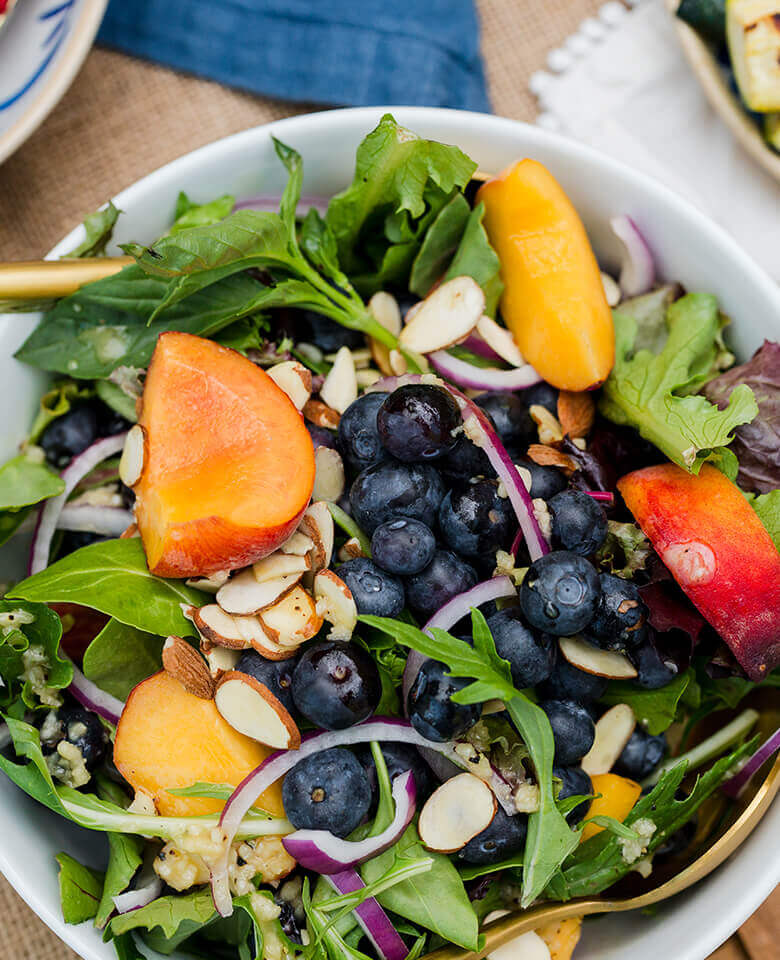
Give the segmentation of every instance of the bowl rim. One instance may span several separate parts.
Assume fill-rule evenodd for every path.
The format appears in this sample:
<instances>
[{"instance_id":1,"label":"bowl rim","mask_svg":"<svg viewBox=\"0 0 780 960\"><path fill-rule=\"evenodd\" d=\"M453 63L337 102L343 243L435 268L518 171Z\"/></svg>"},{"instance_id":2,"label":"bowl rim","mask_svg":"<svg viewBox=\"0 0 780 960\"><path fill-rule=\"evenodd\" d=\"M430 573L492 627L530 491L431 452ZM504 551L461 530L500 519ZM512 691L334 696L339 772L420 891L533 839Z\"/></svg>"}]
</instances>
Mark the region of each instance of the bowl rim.
<instances>
[{"instance_id":1,"label":"bowl rim","mask_svg":"<svg viewBox=\"0 0 780 960\"><path fill-rule=\"evenodd\" d=\"M19 118L6 129L0 132L0 164L15 152L43 122L65 94L75 78L91 48L107 7L108 0L82 0L81 10L62 52L51 72ZM13 30L13 23L9 18L8 29Z\"/></svg>"},{"instance_id":2,"label":"bowl rim","mask_svg":"<svg viewBox=\"0 0 780 960\"><path fill-rule=\"evenodd\" d=\"M688 201L660 182L588 146L555 133L523 122L481 113L433 107L382 106L337 109L293 116L258 125L216 140L178 157L129 185L112 199L120 208L134 204L140 196L168 179L184 178L208 156L210 160L234 153L244 142L250 143L262 134L294 139L299 129L305 128L307 135L325 131L344 117L347 125L360 126L367 131L386 113L390 112L403 124L414 128L418 122L448 120L453 129L488 132L485 128L510 133L520 127L526 142L524 147L531 155L536 144L549 146L552 150L570 159L583 158L627 182L650 200L662 204L679 216L684 217L713 244L730 257L737 273L742 273L758 288L759 296L775 307L780 317L780 286L718 225ZM773 874L771 861L762 875L733 893L730 909L708 919L699 931L699 941L696 954L688 953L677 960L698 960L707 956L732 934L766 899L780 880L780 859ZM65 925L61 915L38 900L34 878L25 875L23 867L9 860L0 844L0 870L22 898L59 938L86 960L105 960L105 952L93 950L79 934L81 927ZM84 228L79 224L47 254L47 260L58 257L83 239ZM762 825L771 817L780 827L780 804L776 801L765 815ZM726 868L723 864L714 876Z\"/></svg>"}]
</instances>

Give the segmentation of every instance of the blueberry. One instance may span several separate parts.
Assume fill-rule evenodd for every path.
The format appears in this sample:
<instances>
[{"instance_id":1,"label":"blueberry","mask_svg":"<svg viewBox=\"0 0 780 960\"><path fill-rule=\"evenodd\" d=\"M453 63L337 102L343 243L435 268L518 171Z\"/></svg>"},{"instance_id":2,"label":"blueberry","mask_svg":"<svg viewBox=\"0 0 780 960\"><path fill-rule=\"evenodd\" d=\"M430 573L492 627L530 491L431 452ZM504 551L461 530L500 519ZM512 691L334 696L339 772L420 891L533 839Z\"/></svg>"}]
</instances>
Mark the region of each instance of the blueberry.
<instances>
[{"instance_id":1,"label":"blueberry","mask_svg":"<svg viewBox=\"0 0 780 960\"><path fill-rule=\"evenodd\" d=\"M93 405L83 402L72 404L69 411L48 424L37 441L44 451L48 462L54 467L62 468L68 465L72 458L94 443L98 436L98 417Z\"/></svg>"},{"instance_id":2,"label":"blueberry","mask_svg":"<svg viewBox=\"0 0 780 960\"><path fill-rule=\"evenodd\" d=\"M520 852L524 847L527 830L527 816L520 814L509 816L499 805L489 826L466 844L458 853L458 858L472 864L481 865L496 864Z\"/></svg>"},{"instance_id":3,"label":"blueberry","mask_svg":"<svg viewBox=\"0 0 780 960\"><path fill-rule=\"evenodd\" d=\"M603 508L588 494L575 490L565 490L550 499L548 506L552 519L552 541L554 546L585 556L592 554L603 544L607 531L607 519Z\"/></svg>"},{"instance_id":4,"label":"blueberry","mask_svg":"<svg viewBox=\"0 0 780 960\"><path fill-rule=\"evenodd\" d=\"M592 782L588 774L579 766L557 766L553 766L553 775L562 781L557 799L562 800L572 796L587 796L593 794ZM566 820L571 826L580 822L588 812L590 801L583 801L569 812L566 816Z\"/></svg>"},{"instance_id":5,"label":"blueberry","mask_svg":"<svg viewBox=\"0 0 780 960\"><path fill-rule=\"evenodd\" d=\"M515 459L515 463L530 473L531 481L530 495L534 498L540 498L546 501L550 499L567 488L568 482L564 474L556 467L537 464L529 458L521 456Z\"/></svg>"},{"instance_id":6,"label":"blueberry","mask_svg":"<svg viewBox=\"0 0 780 960\"><path fill-rule=\"evenodd\" d=\"M79 706L66 704L47 716L41 729L41 739L45 754L55 752L59 743L65 741L79 749L87 769L93 771L105 757L108 744L108 734L98 715Z\"/></svg>"},{"instance_id":7,"label":"blueberry","mask_svg":"<svg viewBox=\"0 0 780 960\"><path fill-rule=\"evenodd\" d=\"M62 536L56 551L56 555L57 559L61 558L70 554L83 547L93 543L102 542L110 538L103 535L84 531L65 531Z\"/></svg>"},{"instance_id":8,"label":"blueberry","mask_svg":"<svg viewBox=\"0 0 780 960\"><path fill-rule=\"evenodd\" d=\"M406 593L407 601L412 610L427 620L452 598L476 585L477 575L473 567L450 551L437 550L430 564L420 572L409 577L406 583Z\"/></svg>"},{"instance_id":9,"label":"blueberry","mask_svg":"<svg viewBox=\"0 0 780 960\"><path fill-rule=\"evenodd\" d=\"M487 620L498 654L509 662L514 684L519 689L532 687L548 678L553 668L556 654L556 644L550 636L534 630L525 624L518 607L510 607L495 614Z\"/></svg>"},{"instance_id":10,"label":"blueberry","mask_svg":"<svg viewBox=\"0 0 780 960\"><path fill-rule=\"evenodd\" d=\"M589 704L601 698L606 691L609 682L604 678L581 671L570 664L562 655L558 654L555 666L549 678L540 685L539 691L541 695L548 699L564 700L571 699L583 704Z\"/></svg>"},{"instance_id":11,"label":"blueberry","mask_svg":"<svg viewBox=\"0 0 780 960\"><path fill-rule=\"evenodd\" d=\"M371 791L364 769L354 755L346 749L335 747L312 755L300 761L285 777L282 788L282 798L286 816L297 829L313 829L326 830L340 837L346 837L359 825L368 812L371 800Z\"/></svg>"},{"instance_id":12,"label":"blueberry","mask_svg":"<svg viewBox=\"0 0 780 960\"><path fill-rule=\"evenodd\" d=\"M112 436L125 431L129 429L132 425L127 419L106 404L100 401L95 401L95 407L99 436L104 437Z\"/></svg>"},{"instance_id":13,"label":"blueberry","mask_svg":"<svg viewBox=\"0 0 780 960\"><path fill-rule=\"evenodd\" d=\"M325 641L309 646L302 655L293 672L292 695L296 707L307 719L317 726L333 730L343 729L367 719L376 708L381 697L381 679L376 665L370 654L357 644L338 641Z\"/></svg>"},{"instance_id":14,"label":"blueberry","mask_svg":"<svg viewBox=\"0 0 780 960\"><path fill-rule=\"evenodd\" d=\"M505 448L524 449L536 439L537 433L536 427L528 411L528 406L516 393L507 391L494 391L481 394L474 399L475 403L490 416L500 439Z\"/></svg>"},{"instance_id":15,"label":"blueberry","mask_svg":"<svg viewBox=\"0 0 780 960\"><path fill-rule=\"evenodd\" d=\"M432 561L436 548L436 539L430 528L420 521L407 518L397 518L386 522L377 527L371 539L371 551L374 561L383 569L398 575L411 575L419 572Z\"/></svg>"},{"instance_id":16,"label":"blueberry","mask_svg":"<svg viewBox=\"0 0 780 960\"><path fill-rule=\"evenodd\" d=\"M601 573L599 577L602 590L601 599L595 616L588 628L588 632L596 641L598 645L607 649L624 650L639 646L647 636L646 620L648 611L640 596L639 590L631 581L606 573Z\"/></svg>"},{"instance_id":17,"label":"blueberry","mask_svg":"<svg viewBox=\"0 0 780 960\"><path fill-rule=\"evenodd\" d=\"M456 440L455 446L437 461L437 465L447 476L459 479L481 477L496 477L495 472L485 452L464 435L460 433Z\"/></svg>"},{"instance_id":18,"label":"blueberry","mask_svg":"<svg viewBox=\"0 0 780 960\"><path fill-rule=\"evenodd\" d=\"M647 639L637 648L629 651L629 657L639 673L633 683L645 689L658 689L665 686L675 678L679 671L675 663L662 657L654 641L654 631L648 630Z\"/></svg>"},{"instance_id":19,"label":"blueberry","mask_svg":"<svg viewBox=\"0 0 780 960\"><path fill-rule=\"evenodd\" d=\"M381 750L391 782L399 775L411 770L415 781L418 808L437 786L431 771L416 748L411 745L389 741L381 743ZM367 774L373 795L377 795L378 788L376 768L370 748L365 746L358 749L357 755Z\"/></svg>"},{"instance_id":20,"label":"blueberry","mask_svg":"<svg viewBox=\"0 0 780 960\"><path fill-rule=\"evenodd\" d=\"M382 392L373 392L362 395L349 406L341 417L338 427L338 446L345 461L352 470L358 472L386 459L388 455L380 440L377 428L377 412L389 394Z\"/></svg>"},{"instance_id":21,"label":"blueberry","mask_svg":"<svg viewBox=\"0 0 780 960\"><path fill-rule=\"evenodd\" d=\"M587 709L573 700L545 700L540 705L550 721L555 742L555 764L563 766L570 766L580 761L591 748L595 737L595 726Z\"/></svg>"},{"instance_id":22,"label":"blueberry","mask_svg":"<svg viewBox=\"0 0 780 960\"><path fill-rule=\"evenodd\" d=\"M337 436L334 431L306 422L306 426L315 447L320 446L333 449L338 449Z\"/></svg>"},{"instance_id":23,"label":"blueberry","mask_svg":"<svg viewBox=\"0 0 780 960\"><path fill-rule=\"evenodd\" d=\"M671 836L658 846L654 852L654 861L658 858L668 858L679 855L691 845L695 837L698 826L698 815L694 815L694 817L686 822L681 828L674 832Z\"/></svg>"},{"instance_id":24,"label":"blueberry","mask_svg":"<svg viewBox=\"0 0 780 960\"><path fill-rule=\"evenodd\" d=\"M292 695L292 681L294 666L294 660L269 661L254 650L250 650L243 653L233 669L237 671L249 675L264 685L277 698L287 711L292 713L294 706Z\"/></svg>"},{"instance_id":25,"label":"blueberry","mask_svg":"<svg viewBox=\"0 0 780 960\"><path fill-rule=\"evenodd\" d=\"M585 558L567 551L554 551L536 560L530 567L521 586L520 604L528 622L538 629L560 636L568 636L578 633L587 627L593 618L599 602L601 589L598 576L595 570Z\"/></svg>"},{"instance_id":26,"label":"blueberry","mask_svg":"<svg viewBox=\"0 0 780 960\"><path fill-rule=\"evenodd\" d=\"M546 382L542 381L521 392L520 396L524 404L529 408L533 405L545 407L548 411L557 417L557 406L559 391Z\"/></svg>"},{"instance_id":27,"label":"blueberry","mask_svg":"<svg viewBox=\"0 0 780 960\"><path fill-rule=\"evenodd\" d=\"M291 942L299 945L303 945L303 940L302 933L295 915L295 910L293 906L290 902L281 899L276 901L280 909L280 913L278 919L281 929L284 934Z\"/></svg>"},{"instance_id":28,"label":"blueberry","mask_svg":"<svg viewBox=\"0 0 780 960\"><path fill-rule=\"evenodd\" d=\"M462 417L457 403L451 394L442 387L423 384L409 384L398 388L385 399L377 414L377 426L382 444L397 459L407 462L420 462L438 458L453 448L456 442L454 431L462 424Z\"/></svg>"},{"instance_id":29,"label":"blueberry","mask_svg":"<svg viewBox=\"0 0 780 960\"><path fill-rule=\"evenodd\" d=\"M667 745L665 737L661 735L653 736L637 726L632 734L615 765L615 771L638 782L645 779L661 762L667 751Z\"/></svg>"},{"instance_id":30,"label":"blueberry","mask_svg":"<svg viewBox=\"0 0 780 960\"><path fill-rule=\"evenodd\" d=\"M443 537L449 547L464 556L473 557L484 555L509 546L516 526L515 515L508 497L499 497L497 480L483 479L459 487L448 492L441 503L438 514L439 526Z\"/></svg>"},{"instance_id":31,"label":"blueberry","mask_svg":"<svg viewBox=\"0 0 780 960\"><path fill-rule=\"evenodd\" d=\"M334 353L344 345L354 350L365 346L365 336L359 331L345 327L328 317L313 311L302 311L304 323L308 326L310 332L303 339L307 339L326 353Z\"/></svg>"},{"instance_id":32,"label":"blueberry","mask_svg":"<svg viewBox=\"0 0 780 960\"><path fill-rule=\"evenodd\" d=\"M373 465L359 473L350 490L350 501L354 520L370 536L380 524L395 517L406 517L419 520L431 528L435 521L437 511L445 493L443 482L437 470L430 464L405 464L393 461Z\"/></svg>"},{"instance_id":33,"label":"blueberry","mask_svg":"<svg viewBox=\"0 0 780 960\"><path fill-rule=\"evenodd\" d=\"M361 557L342 564L338 569L339 575L351 591L359 613L362 614L395 618L399 616L405 605L404 588L402 582L395 576L382 569L369 559Z\"/></svg>"},{"instance_id":34,"label":"blueberry","mask_svg":"<svg viewBox=\"0 0 780 960\"><path fill-rule=\"evenodd\" d=\"M409 692L408 701L409 718L414 728L425 738L437 742L452 740L462 735L478 721L482 709L477 705L463 705L453 702L451 697L470 683L468 679L450 677L444 664L434 660L427 660L422 665Z\"/></svg>"}]
</instances>

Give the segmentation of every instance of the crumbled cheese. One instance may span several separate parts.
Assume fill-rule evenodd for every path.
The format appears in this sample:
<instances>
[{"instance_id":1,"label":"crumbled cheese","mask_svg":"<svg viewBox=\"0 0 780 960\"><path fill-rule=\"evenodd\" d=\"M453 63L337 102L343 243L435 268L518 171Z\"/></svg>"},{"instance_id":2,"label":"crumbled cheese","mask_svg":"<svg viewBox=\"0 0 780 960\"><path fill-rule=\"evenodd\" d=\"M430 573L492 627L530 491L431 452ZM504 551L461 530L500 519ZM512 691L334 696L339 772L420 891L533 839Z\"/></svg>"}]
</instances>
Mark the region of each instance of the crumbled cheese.
<instances>
[{"instance_id":1,"label":"crumbled cheese","mask_svg":"<svg viewBox=\"0 0 780 960\"><path fill-rule=\"evenodd\" d=\"M286 852L280 837L265 837L232 845L228 873L232 891L239 896L252 892L254 888L252 881L257 878L266 883L276 883L291 872L296 867L296 861Z\"/></svg>"},{"instance_id":2,"label":"crumbled cheese","mask_svg":"<svg viewBox=\"0 0 780 960\"><path fill-rule=\"evenodd\" d=\"M645 857L641 859L634 864L634 869L646 880L651 874L653 869L652 860L652 856L648 857Z\"/></svg>"},{"instance_id":3,"label":"crumbled cheese","mask_svg":"<svg viewBox=\"0 0 780 960\"><path fill-rule=\"evenodd\" d=\"M43 464L45 461L45 452L42 447L34 444L25 446L24 453L26 459L35 464Z\"/></svg>"},{"instance_id":4,"label":"crumbled cheese","mask_svg":"<svg viewBox=\"0 0 780 960\"><path fill-rule=\"evenodd\" d=\"M656 830L656 825L649 818L640 818L632 824L632 828L638 836L632 839L618 838L622 851L622 856L625 863L632 864L639 860L646 852L648 843Z\"/></svg>"},{"instance_id":5,"label":"crumbled cheese","mask_svg":"<svg viewBox=\"0 0 780 960\"><path fill-rule=\"evenodd\" d=\"M540 443L545 444L550 444L558 442L563 439L563 429L558 419L546 408L540 405L534 404L529 407L529 413L536 424Z\"/></svg>"},{"instance_id":6,"label":"crumbled cheese","mask_svg":"<svg viewBox=\"0 0 780 960\"><path fill-rule=\"evenodd\" d=\"M20 609L15 610L0 612L0 631L5 637L13 630L25 625L32 624L35 620L35 616L30 612Z\"/></svg>"},{"instance_id":7,"label":"crumbled cheese","mask_svg":"<svg viewBox=\"0 0 780 960\"><path fill-rule=\"evenodd\" d=\"M62 697L59 691L51 688L47 685L49 661L42 646L38 645L31 645L22 655L23 670L22 677L25 682L29 684L31 690L44 706L59 707L62 703Z\"/></svg>"},{"instance_id":8,"label":"crumbled cheese","mask_svg":"<svg viewBox=\"0 0 780 960\"><path fill-rule=\"evenodd\" d=\"M546 502L540 498L535 498L532 502L533 504L534 514L542 534L548 541L552 538L552 519Z\"/></svg>"},{"instance_id":9,"label":"crumbled cheese","mask_svg":"<svg viewBox=\"0 0 780 960\"><path fill-rule=\"evenodd\" d=\"M117 484L112 483L84 491L83 493L69 501L69 506L78 506L85 505L96 506L119 507L123 507L123 501Z\"/></svg>"},{"instance_id":10,"label":"crumbled cheese","mask_svg":"<svg viewBox=\"0 0 780 960\"><path fill-rule=\"evenodd\" d=\"M157 815L155 802L151 794L141 789L136 789L133 800L127 808L127 812L131 814L148 815L152 816Z\"/></svg>"},{"instance_id":11,"label":"crumbled cheese","mask_svg":"<svg viewBox=\"0 0 780 960\"><path fill-rule=\"evenodd\" d=\"M515 464L515 467L527 491L530 493L532 482L532 475L529 469L524 466Z\"/></svg>"},{"instance_id":12,"label":"crumbled cheese","mask_svg":"<svg viewBox=\"0 0 780 960\"><path fill-rule=\"evenodd\" d=\"M205 861L202 857L185 852L178 848L172 843L167 843L155 859L153 866L155 873L170 886L180 892L188 889L197 884L203 884L209 881L209 869Z\"/></svg>"},{"instance_id":13,"label":"crumbled cheese","mask_svg":"<svg viewBox=\"0 0 780 960\"><path fill-rule=\"evenodd\" d=\"M47 766L53 778L67 786L74 788L79 788L89 782L90 774L87 768L81 751L78 747L66 740L60 740L55 751L46 757Z\"/></svg>"},{"instance_id":14,"label":"crumbled cheese","mask_svg":"<svg viewBox=\"0 0 780 960\"><path fill-rule=\"evenodd\" d=\"M508 492L505 485L504 485L503 481L499 481L499 483L496 491L498 496L503 499L508 499Z\"/></svg>"},{"instance_id":15,"label":"crumbled cheese","mask_svg":"<svg viewBox=\"0 0 780 960\"><path fill-rule=\"evenodd\" d=\"M504 575L510 577L516 586L520 586L528 570L528 567L516 567L514 555L505 551L499 550L496 553L496 565L492 577Z\"/></svg>"},{"instance_id":16,"label":"crumbled cheese","mask_svg":"<svg viewBox=\"0 0 780 960\"><path fill-rule=\"evenodd\" d=\"M266 896L255 891L250 898L251 908L260 926L263 939L263 954L264 960L285 960L292 955L279 934L279 929L277 921L281 912L281 907Z\"/></svg>"},{"instance_id":17,"label":"crumbled cheese","mask_svg":"<svg viewBox=\"0 0 780 960\"><path fill-rule=\"evenodd\" d=\"M52 710L47 713L40 729L40 739L42 744L53 748L63 735L62 726L56 711Z\"/></svg>"},{"instance_id":18,"label":"crumbled cheese","mask_svg":"<svg viewBox=\"0 0 780 960\"><path fill-rule=\"evenodd\" d=\"M177 832L173 838L176 847L183 852L200 856L207 862L216 862L222 856L227 840L227 834L218 827L204 827L190 826L181 831Z\"/></svg>"},{"instance_id":19,"label":"crumbled cheese","mask_svg":"<svg viewBox=\"0 0 780 960\"><path fill-rule=\"evenodd\" d=\"M534 813L538 811L540 803L540 792L537 784L527 781L518 785L513 794L513 800L516 810L520 813Z\"/></svg>"}]
</instances>

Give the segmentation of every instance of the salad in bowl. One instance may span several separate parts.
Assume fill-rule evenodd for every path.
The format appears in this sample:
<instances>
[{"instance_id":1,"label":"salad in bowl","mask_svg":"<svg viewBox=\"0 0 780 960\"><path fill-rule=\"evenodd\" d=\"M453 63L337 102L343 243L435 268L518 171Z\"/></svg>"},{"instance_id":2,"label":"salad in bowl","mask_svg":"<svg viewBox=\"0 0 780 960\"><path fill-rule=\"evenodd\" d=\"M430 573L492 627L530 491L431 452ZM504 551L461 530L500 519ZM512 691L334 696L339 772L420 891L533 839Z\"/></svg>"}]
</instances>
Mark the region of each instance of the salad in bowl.
<instances>
[{"instance_id":1,"label":"salad in bowl","mask_svg":"<svg viewBox=\"0 0 780 960\"><path fill-rule=\"evenodd\" d=\"M648 883L708 841L714 799L736 798L777 747L780 736L758 734L758 713L743 701L780 683L780 467L776 443L780 346L767 342L743 365L730 353L728 322L713 295L661 280L639 226L617 210L610 226L625 249L618 276L602 274L578 213L548 167L524 158L487 178L458 147L420 138L387 115L359 146L352 185L333 197L302 196L302 158L279 140L274 147L289 176L281 197L179 199L169 230L152 244L124 244L134 262L50 305L16 357L54 377L21 451L0 469L4 550L32 530L28 577L8 586L0 611L0 696L5 736L0 768L19 788L72 823L107 835L107 869L97 872L64 851L58 858L63 915L67 923L92 922L124 959L151 950L223 957L412 960L447 944L478 951L481 926L506 911L602 893L635 878ZM528 956L569 960L582 923L570 920L525 936ZM101 255L121 214L112 204L89 219L76 257Z\"/></svg>"}]
</instances>

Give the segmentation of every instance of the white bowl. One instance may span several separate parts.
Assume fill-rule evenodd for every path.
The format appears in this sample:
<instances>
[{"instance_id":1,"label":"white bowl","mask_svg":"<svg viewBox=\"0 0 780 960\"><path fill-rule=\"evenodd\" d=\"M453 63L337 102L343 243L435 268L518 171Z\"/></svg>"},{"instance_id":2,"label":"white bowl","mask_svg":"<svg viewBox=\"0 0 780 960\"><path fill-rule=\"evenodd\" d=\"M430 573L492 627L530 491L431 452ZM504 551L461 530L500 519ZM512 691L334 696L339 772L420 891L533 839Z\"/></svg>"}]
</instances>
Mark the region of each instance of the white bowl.
<instances>
[{"instance_id":1,"label":"white bowl","mask_svg":"<svg viewBox=\"0 0 780 960\"><path fill-rule=\"evenodd\" d=\"M721 229L663 186L587 148L533 127L495 117L439 109L401 108L392 110L398 120L426 137L459 144L486 171L497 171L521 156L531 156L548 165L565 187L583 218L602 263L614 265L617 249L607 225L610 215L628 213L639 223L655 252L664 277L681 281L688 289L716 292L723 309L734 318L732 339L739 356L746 358L767 337L780 337L780 290ZM301 152L305 166L305 192L331 194L351 180L356 145L380 118L382 110L372 108L329 112L283 120L229 137L182 157L124 191L114 200L126 214L119 220L118 240L152 240L168 227L180 189L200 201L228 191L240 197L281 188L285 179L269 138L272 133ZM673 901L663 904L655 916L617 915L588 922L574 960L653 960L665 954L679 960L703 960L760 905L780 879L780 803L776 803L746 843L716 873ZM76 829L28 799L9 782L0 777L0 868L25 900L58 935L87 960L111 960L114 951L89 924L67 927L61 919L54 854L63 849L96 867L104 863L105 843L99 835ZM26 432L40 394L40 376L10 358L34 321L0 317L0 375L6 397L15 397L14 411L0 407L1 456L8 456ZM81 239L77 229L51 253L62 254Z\"/></svg>"},{"instance_id":2,"label":"white bowl","mask_svg":"<svg viewBox=\"0 0 780 960\"><path fill-rule=\"evenodd\" d=\"M0 163L20 146L42 122L68 89L90 48L109 0L18 0L0 27Z\"/></svg>"}]
</instances>

